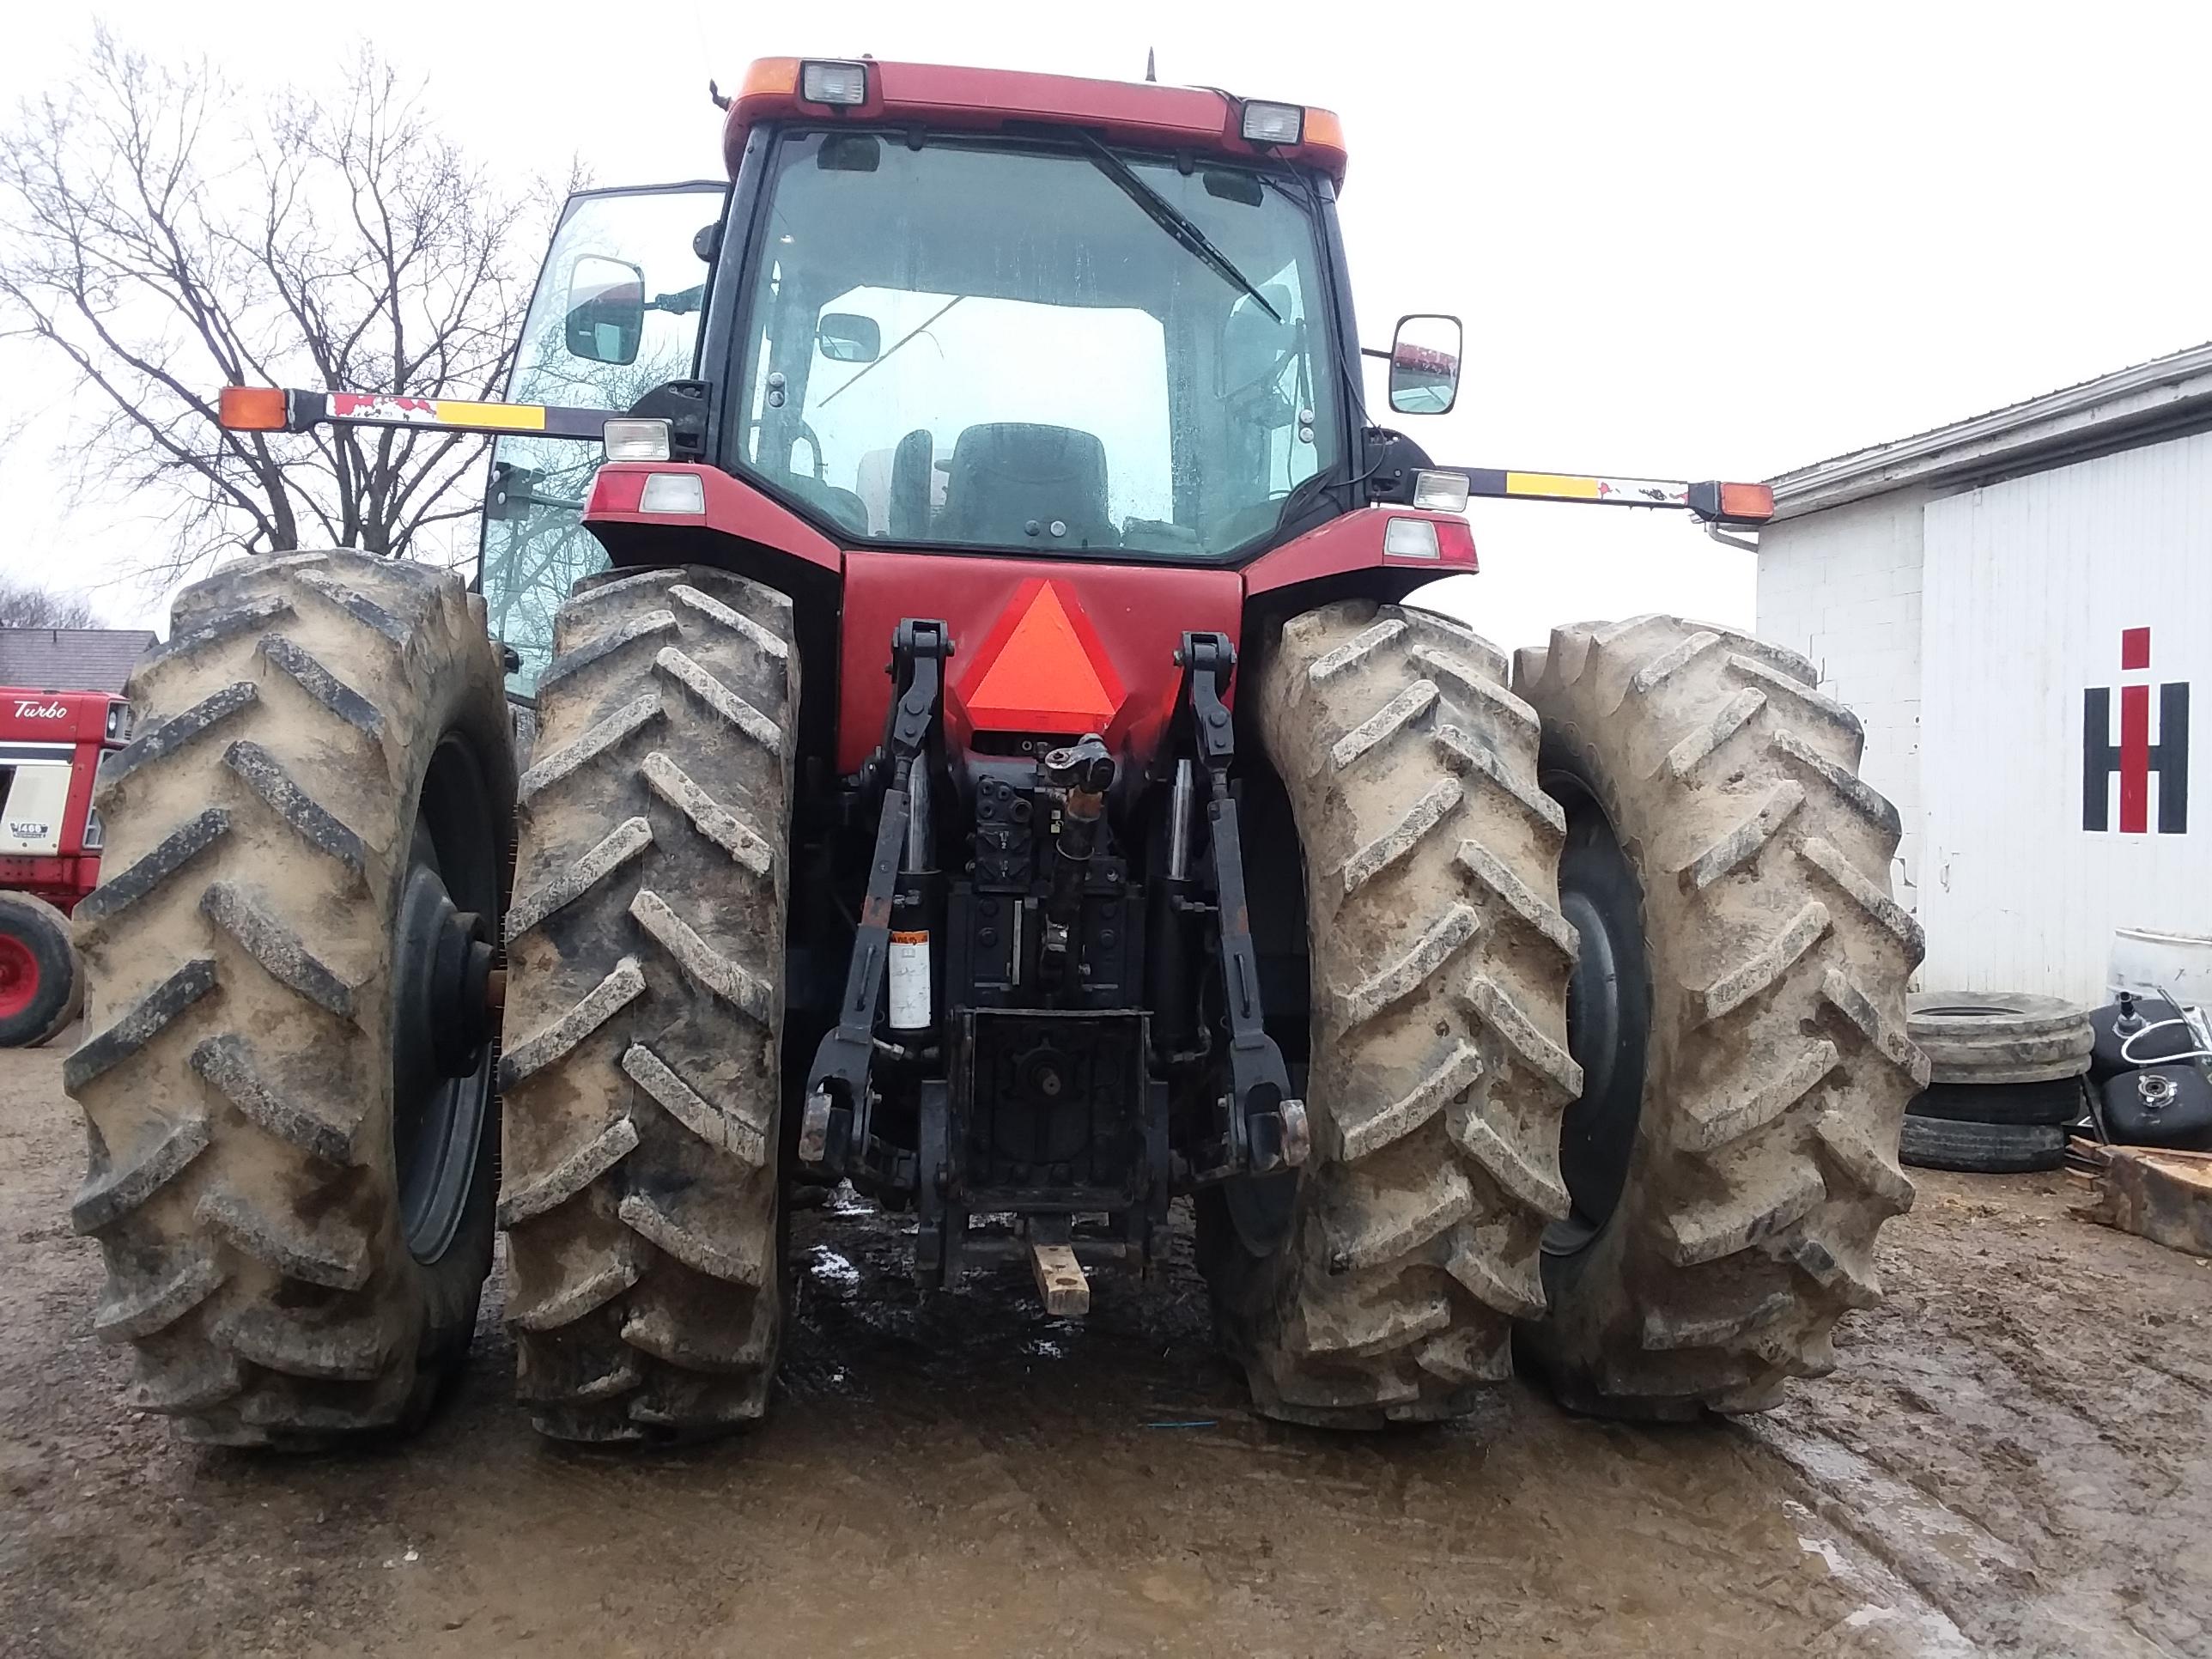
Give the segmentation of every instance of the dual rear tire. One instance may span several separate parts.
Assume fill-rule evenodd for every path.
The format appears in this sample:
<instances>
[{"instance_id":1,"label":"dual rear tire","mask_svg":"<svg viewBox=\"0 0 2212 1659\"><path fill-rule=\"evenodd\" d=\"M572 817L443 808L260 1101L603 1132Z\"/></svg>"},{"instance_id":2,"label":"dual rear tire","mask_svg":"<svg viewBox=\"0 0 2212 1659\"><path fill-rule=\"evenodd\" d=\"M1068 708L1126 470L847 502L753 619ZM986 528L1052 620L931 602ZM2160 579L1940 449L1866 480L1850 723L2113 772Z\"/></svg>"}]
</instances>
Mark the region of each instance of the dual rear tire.
<instances>
[{"instance_id":1,"label":"dual rear tire","mask_svg":"<svg viewBox=\"0 0 2212 1659\"><path fill-rule=\"evenodd\" d=\"M1737 634L1662 617L1555 630L1547 648L1522 653L1507 690L1503 656L1462 629L1409 608L1349 602L1288 622L1255 673L1260 735L1289 793L1304 852L1312 957L1314 1161L1302 1176L1289 1238L1264 1260L1218 1225L1200 1238L1224 1333L1268 1414L1346 1426L1451 1414L1507 1369L1510 1340L1575 1409L1642 1419L1763 1409L1790 1378L1828 1370L1836 1320L1877 1298L1873 1236L1912 1195L1895 1158L1902 1108L1927 1073L1905 1033L1902 988L1922 950L1918 928L1888 894L1896 815L1857 775L1858 723L1815 689L1809 664Z\"/></svg>"},{"instance_id":2,"label":"dual rear tire","mask_svg":"<svg viewBox=\"0 0 2212 1659\"><path fill-rule=\"evenodd\" d=\"M98 799L110 832L104 884L78 906L75 937L90 969L90 1034L64 1069L88 1121L91 1168L72 1211L78 1231L99 1238L109 1273L94 1330L137 1351L132 1404L178 1418L191 1437L222 1444L302 1446L418 1425L466 1356L498 1224L510 1231L519 1392L549 1435L583 1440L690 1437L758 1416L772 1378L782 1321L779 1098L787 830L797 685L787 599L715 570L660 570L587 583L561 612L532 769L518 781L501 669L477 601L450 574L335 551L237 563L179 597L172 635L132 677L142 734L106 767ZM497 1052L492 928L506 917L506 1052ZM495 1078L511 1095L503 1186ZM0 894L0 934L28 902Z\"/></svg>"}]
</instances>

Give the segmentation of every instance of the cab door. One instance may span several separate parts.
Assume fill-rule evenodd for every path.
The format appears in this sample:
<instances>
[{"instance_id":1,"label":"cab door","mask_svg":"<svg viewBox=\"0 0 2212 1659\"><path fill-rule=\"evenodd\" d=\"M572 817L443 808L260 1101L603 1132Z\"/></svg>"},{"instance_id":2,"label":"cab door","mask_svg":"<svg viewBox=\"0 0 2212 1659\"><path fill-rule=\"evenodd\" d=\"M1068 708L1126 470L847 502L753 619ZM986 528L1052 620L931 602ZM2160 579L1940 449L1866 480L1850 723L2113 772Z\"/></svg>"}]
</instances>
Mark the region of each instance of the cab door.
<instances>
[{"instance_id":1,"label":"cab door","mask_svg":"<svg viewBox=\"0 0 2212 1659\"><path fill-rule=\"evenodd\" d=\"M566 203L537 284L505 395L509 402L624 411L653 387L696 374L699 331L729 186L702 181L647 188L578 192ZM510 434L493 445L480 554L480 580L492 636L513 648L520 664L507 680L510 695L527 699L551 653L553 617L576 580L607 568L605 550L580 523L582 507L604 454L596 441Z\"/></svg>"}]
</instances>

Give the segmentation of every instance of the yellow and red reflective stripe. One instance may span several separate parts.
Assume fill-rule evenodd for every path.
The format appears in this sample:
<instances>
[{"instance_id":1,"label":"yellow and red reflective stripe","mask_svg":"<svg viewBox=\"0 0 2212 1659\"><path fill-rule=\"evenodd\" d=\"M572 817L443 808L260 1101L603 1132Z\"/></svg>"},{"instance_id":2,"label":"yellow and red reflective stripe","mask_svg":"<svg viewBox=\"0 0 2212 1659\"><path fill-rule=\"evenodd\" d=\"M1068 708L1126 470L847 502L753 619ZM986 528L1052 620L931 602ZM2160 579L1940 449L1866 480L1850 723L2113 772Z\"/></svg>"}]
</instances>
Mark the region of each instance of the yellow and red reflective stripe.
<instances>
[{"instance_id":1,"label":"yellow and red reflective stripe","mask_svg":"<svg viewBox=\"0 0 2212 1659\"><path fill-rule=\"evenodd\" d=\"M1596 477L1580 477L1569 475L1509 471L1506 475L1505 493L1509 495L1594 500L1602 499Z\"/></svg>"},{"instance_id":2,"label":"yellow and red reflective stripe","mask_svg":"<svg viewBox=\"0 0 2212 1659\"><path fill-rule=\"evenodd\" d=\"M1614 477L1508 471L1504 493L1510 496L1569 501L1589 501L1607 503L1658 507L1681 507L1687 504L1688 485L1673 481Z\"/></svg>"},{"instance_id":3,"label":"yellow and red reflective stripe","mask_svg":"<svg viewBox=\"0 0 2212 1659\"><path fill-rule=\"evenodd\" d=\"M435 427L473 430L544 432L548 426L546 406L341 392L326 394L330 419L358 423Z\"/></svg>"}]
</instances>

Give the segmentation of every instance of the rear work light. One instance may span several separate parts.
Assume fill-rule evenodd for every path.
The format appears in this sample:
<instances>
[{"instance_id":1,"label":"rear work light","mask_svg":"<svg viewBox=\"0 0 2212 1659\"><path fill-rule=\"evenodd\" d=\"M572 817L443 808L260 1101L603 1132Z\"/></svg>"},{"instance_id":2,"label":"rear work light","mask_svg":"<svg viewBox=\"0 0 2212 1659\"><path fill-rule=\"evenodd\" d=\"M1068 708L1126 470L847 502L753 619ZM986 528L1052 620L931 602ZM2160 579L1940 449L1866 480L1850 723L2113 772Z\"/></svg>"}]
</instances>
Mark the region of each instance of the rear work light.
<instances>
[{"instance_id":1,"label":"rear work light","mask_svg":"<svg viewBox=\"0 0 2212 1659\"><path fill-rule=\"evenodd\" d=\"M1302 142L1305 112L1302 106L1261 101L1249 101L1243 105L1241 131L1247 143L1271 145L1292 145Z\"/></svg>"},{"instance_id":2,"label":"rear work light","mask_svg":"<svg viewBox=\"0 0 2212 1659\"><path fill-rule=\"evenodd\" d=\"M1465 511L1470 494L1470 482L1463 472L1423 471L1415 472L1413 482L1413 505L1425 510L1455 513Z\"/></svg>"},{"instance_id":3,"label":"rear work light","mask_svg":"<svg viewBox=\"0 0 2212 1659\"><path fill-rule=\"evenodd\" d=\"M800 96L805 101L835 106L860 106L866 100L866 69L864 64L842 62L805 62L801 68Z\"/></svg>"},{"instance_id":4,"label":"rear work light","mask_svg":"<svg viewBox=\"0 0 2212 1659\"><path fill-rule=\"evenodd\" d=\"M605 459L611 462L647 462L669 460L671 454L671 426L666 419L623 417L608 419L603 431L603 447Z\"/></svg>"},{"instance_id":5,"label":"rear work light","mask_svg":"<svg viewBox=\"0 0 2212 1659\"><path fill-rule=\"evenodd\" d=\"M218 422L227 431L283 431L289 423L288 394L279 388L227 386L219 392Z\"/></svg>"}]
</instances>

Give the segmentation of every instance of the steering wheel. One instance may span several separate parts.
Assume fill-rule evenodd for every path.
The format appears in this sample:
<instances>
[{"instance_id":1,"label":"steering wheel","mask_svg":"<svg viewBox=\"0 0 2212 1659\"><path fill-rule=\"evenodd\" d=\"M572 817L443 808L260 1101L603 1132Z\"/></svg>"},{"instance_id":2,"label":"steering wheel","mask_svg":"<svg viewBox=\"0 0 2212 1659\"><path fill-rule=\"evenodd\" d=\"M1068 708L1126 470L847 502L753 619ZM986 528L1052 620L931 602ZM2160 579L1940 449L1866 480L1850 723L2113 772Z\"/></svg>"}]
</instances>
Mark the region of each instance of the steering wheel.
<instances>
[{"instance_id":1,"label":"steering wheel","mask_svg":"<svg viewBox=\"0 0 2212 1659\"><path fill-rule=\"evenodd\" d=\"M799 438L808 444L814 458L813 476L816 482L826 485L826 461L820 440L808 423L802 421L799 423Z\"/></svg>"},{"instance_id":2,"label":"steering wheel","mask_svg":"<svg viewBox=\"0 0 2212 1659\"><path fill-rule=\"evenodd\" d=\"M809 424L802 421L798 427L798 440L807 443L814 457L813 477L816 483L826 484L826 459L818 437ZM769 424L767 421L756 417L747 419L746 427L749 439Z\"/></svg>"},{"instance_id":3,"label":"steering wheel","mask_svg":"<svg viewBox=\"0 0 2212 1659\"><path fill-rule=\"evenodd\" d=\"M1267 368L1221 394L1220 402L1233 405L1250 392L1277 380L1302 348L1302 341L1295 341L1292 344L1277 356Z\"/></svg>"}]
</instances>

